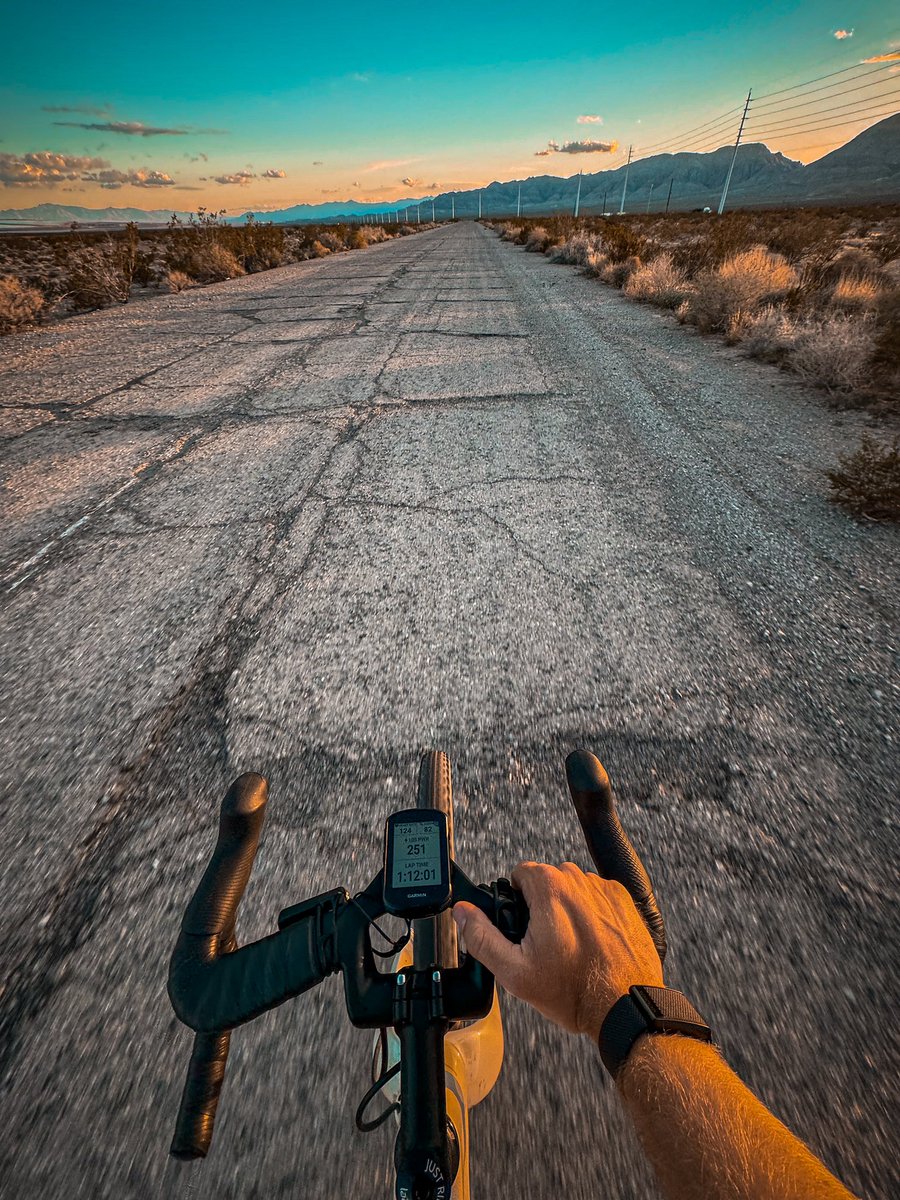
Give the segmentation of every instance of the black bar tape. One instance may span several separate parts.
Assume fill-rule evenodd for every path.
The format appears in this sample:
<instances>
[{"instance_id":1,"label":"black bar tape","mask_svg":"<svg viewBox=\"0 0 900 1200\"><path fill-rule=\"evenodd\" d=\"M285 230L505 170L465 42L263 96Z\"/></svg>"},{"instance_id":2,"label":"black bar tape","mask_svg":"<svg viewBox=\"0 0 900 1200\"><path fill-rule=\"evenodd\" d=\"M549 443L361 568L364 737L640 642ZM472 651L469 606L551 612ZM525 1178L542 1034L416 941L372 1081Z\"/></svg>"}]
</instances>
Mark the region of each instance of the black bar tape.
<instances>
[{"instance_id":1,"label":"black bar tape","mask_svg":"<svg viewBox=\"0 0 900 1200\"><path fill-rule=\"evenodd\" d=\"M609 779L600 761L591 753L579 749L566 758L566 772L569 789L597 872L605 879L617 881L624 886L631 896L652 937L661 961L665 959L666 941L664 923L646 871L619 820Z\"/></svg>"},{"instance_id":2,"label":"black bar tape","mask_svg":"<svg viewBox=\"0 0 900 1200\"><path fill-rule=\"evenodd\" d=\"M231 1032L225 1031L211 1034L203 1033L196 1034L169 1154L180 1160L191 1160L205 1157L211 1144L217 1107L225 1072Z\"/></svg>"}]
</instances>

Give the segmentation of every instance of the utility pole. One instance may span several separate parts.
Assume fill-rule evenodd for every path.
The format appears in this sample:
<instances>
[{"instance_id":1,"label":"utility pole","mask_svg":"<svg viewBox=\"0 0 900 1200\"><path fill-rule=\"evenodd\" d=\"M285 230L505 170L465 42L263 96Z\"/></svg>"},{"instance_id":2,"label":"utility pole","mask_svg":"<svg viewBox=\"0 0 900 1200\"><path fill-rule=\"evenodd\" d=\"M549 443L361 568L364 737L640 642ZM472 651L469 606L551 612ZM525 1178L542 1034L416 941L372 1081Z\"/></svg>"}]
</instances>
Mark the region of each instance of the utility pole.
<instances>
[{"instance_id":1,"label":"utility pole","mask_svg":"<svg viewBox=\"0 0 900 1200\"><path fill-rule=\"evenodd\" d=\"M583 171L579 170L578 181L573 215L576 220L579 215L580 200L582 181Z\"/></svg>"},{"instance_id":2,"label":"utility pole","mask_svg":"<svg viewBox=\"0 0 900 1200\"><path fill-rule=\"evenodd\" d=\"M433 199L432 201L432 221L434 224L435 220L435 204Z\"/></svg>"},{"instance_id":3,"label":"utility pole","mask_svg":"<svg viewBox=\"0 0 900 1200\"><path fill-rule=\"evenodd\" d=\"M646 211L649 214L653 191L656 184L651 183L647 202Z\"/></svg>"},{"instance_id":4,"label":"utility pole","mask_svg":"<svg viewBox=\"0 0 900 1200\"><path fill-rule=\"evenodd\" d=\"M520 217L521 211L521 184L519 184L518 189L517 206L517 210L516 214L517 218Z\"/></svg>"},{"instance_id":5,"label":"utility pole","mask_svg":"<svg viewBox=\"0 0 900 1200\"><path fill-rule=\"evenodd\" d=\"M602 214L606 216L607 206L607 199L608 191L605 189L604 194Z\"/></svg>"},{"instance_id":6,"label":"utility pole","mask_svg":"<svg viewBox=\"0 0 900 1200\"><path fill-rule=\"evenodd\" d=\"M455 221L455 195L451 197L451 219Z\"/></svg>"},{"instance_id":7,"label":"utility pole","mask_svg":"<svg viewBox=\"0 0 900 1200\"><path fill-rule=\"evenodd\" d=\"M479 199L478 216L479 221L482 216L482 194L479 190Z\"/></svg>"},{"instance_id":8,"label":"utility pole","mask_svg":"<svg viewBox=\"0 0 900 1200\"><path fill-rule=\"evenodd\" d=\"M417 224L421 224L421 222L420 205L416 204L417 212Z\"/></svg>"},{"instance_id":9,"label":"utility pole","mask_svg":"<svg viewBox=\"0 0 900 1200\"><path fill-rule=\"evenodd\" d=\"M622 199L620 208L619 215L624 215L625 207L625 201L627 186L630 164L632 160L633 146L629 145L628 158L626 163L625 174L623 185Z\"/></svg>"},{"instance_id":10,"label":"utility pole","mask_svg":"<svg viewBox=\"0 0 900 1200\"><path fill-rule=\"evenodd\" d=\"M670 178L670 181L667 198L665 209L665 213L668 214L674 180L674 176Z\"/></svg>"},{"instance_id":11,"label":"utility pole","mask_svg":"<svg viewBox=\"0 0 900 1200\"><path fill-rule=\"evenodd\" d=\"M718 215L722 215L725 207L726 199L735 164L736 159L746 118L751 100L752 90L751 88L748 93L741 118L731 161L725 181L722 194L718 208Z\"/></svg>"}]
</instances>

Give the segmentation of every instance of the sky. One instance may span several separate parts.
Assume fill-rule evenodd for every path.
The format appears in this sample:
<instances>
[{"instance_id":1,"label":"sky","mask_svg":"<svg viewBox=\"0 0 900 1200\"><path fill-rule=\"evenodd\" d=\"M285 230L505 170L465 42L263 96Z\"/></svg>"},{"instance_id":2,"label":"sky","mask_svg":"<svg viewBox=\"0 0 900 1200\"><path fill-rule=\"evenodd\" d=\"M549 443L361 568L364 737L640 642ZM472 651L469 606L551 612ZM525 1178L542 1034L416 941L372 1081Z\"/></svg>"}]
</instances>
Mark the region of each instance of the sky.
<instances>
[{"instance_id":1,"label":"sky","mask_svg":"<svg viewBox=\"0 0 900 1200\"><path fill-rule=\"evenodd\" d=\"M331 9L272 0L260 9L237 0L147 6L80 0L54 20L45 6L0 0L0 22L7 47L0 83L0 210L44 203L263 212L296 204L353 199L381 203L542 174L565 175L616 167L633 144L637 156L655 147L705 149L733 141L747 90L761 96L900 49L900 21L882 0L777 0L623 4L571 1L559 10L530 0L475 6L409 6L349 0ZM821 108L785 112L775 124L751 108L747 141L758 130L771 148L808 162L871 125L879 104L900 108L900 62L888 63L856 94L833 99L845 124L820 131L817 115L843 80L832 80L809 102ZM861 113L846 107L859 98Z\"/></svg>"}]
</instances>

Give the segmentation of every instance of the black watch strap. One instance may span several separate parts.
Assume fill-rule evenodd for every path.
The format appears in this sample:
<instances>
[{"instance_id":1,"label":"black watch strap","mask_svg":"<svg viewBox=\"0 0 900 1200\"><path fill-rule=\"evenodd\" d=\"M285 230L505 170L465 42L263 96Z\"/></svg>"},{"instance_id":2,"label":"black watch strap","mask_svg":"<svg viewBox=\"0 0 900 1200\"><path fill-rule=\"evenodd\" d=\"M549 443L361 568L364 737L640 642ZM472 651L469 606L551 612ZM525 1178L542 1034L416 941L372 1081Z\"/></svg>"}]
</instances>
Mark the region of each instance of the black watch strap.
<instances>
[{"instance_id":1,"label":"black watch strap","mask_svg":"<svg viewBox=\"0 0 900 1200\"><path fill-rule=\"evenodd\" d=\"M602 1024L598 1041L602 1061L615 1079L636 1040L645 1033L679 1034L707 1042L712 1040L711 1030L694 1007L682 993L674 989L638 986L633 987L612 1006Z\"/></svg>"}]
</instances>

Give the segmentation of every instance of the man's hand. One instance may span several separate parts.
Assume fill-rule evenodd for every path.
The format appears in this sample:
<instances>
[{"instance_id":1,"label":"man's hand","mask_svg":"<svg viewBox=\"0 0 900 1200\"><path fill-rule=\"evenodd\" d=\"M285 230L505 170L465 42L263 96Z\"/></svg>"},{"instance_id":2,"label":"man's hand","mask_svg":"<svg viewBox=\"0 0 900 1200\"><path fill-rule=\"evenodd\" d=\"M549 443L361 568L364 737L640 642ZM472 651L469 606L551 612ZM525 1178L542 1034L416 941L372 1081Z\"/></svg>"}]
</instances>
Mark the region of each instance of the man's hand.
<instances>
[{"instance_id":1,"label":"man's hand","mask_svg":"<svg viewBox=\"0 0 900 1200\"><path fill-rule=\"evenodd\" d=\"M523 862L512 874L512 883L521 890L529 909L529 926L520 946L509 942L475 906L461 901L453 907L453 915L468 951L488 968L508 991L534 1006L539 1012L569 1031L587 1034L595 1041L608 1010L632 985L663 986L662 966L650 935L625 887L566 862L559 867Z\"/></svg>"}]
</instances>

